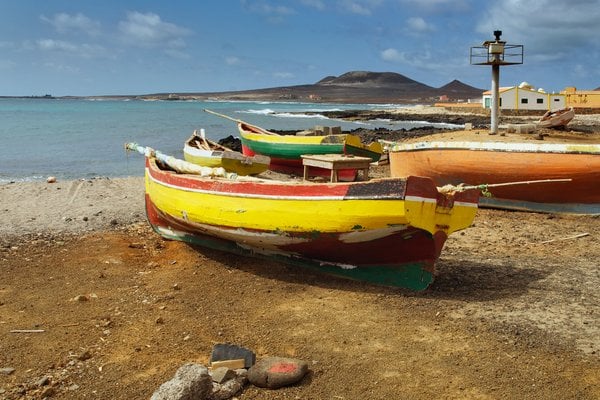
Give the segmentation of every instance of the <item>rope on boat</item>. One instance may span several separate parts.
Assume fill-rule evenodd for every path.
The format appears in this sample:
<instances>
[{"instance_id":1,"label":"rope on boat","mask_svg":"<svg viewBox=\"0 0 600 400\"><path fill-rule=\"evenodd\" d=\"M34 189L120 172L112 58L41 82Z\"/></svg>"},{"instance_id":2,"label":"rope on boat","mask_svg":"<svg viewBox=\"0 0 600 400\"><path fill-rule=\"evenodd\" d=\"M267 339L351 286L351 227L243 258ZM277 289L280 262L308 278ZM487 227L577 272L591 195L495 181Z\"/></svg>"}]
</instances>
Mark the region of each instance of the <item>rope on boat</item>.
<instances>
[{"instance_id":1,"label":"rope on boat","mask_svg":"<svg viewBox=\"0 0 600 400\"><path fill-rule=\"evenodd\" d=\"M569 182L573 180L570 178L563 179L550 179L538 180L524 181L510 182L491 184L467 185L462 183L458 185L453 185L449 184L438 188L439 192L445 194L451 194L468 190L480 190L482 195L485 197L492 197L492 193L487 189L498 187L520 185L533 184L546 183L565 182Z\"/></svg>"},{"instance_id":2,"label":"rope on boat","mask_svg":"<svg viewBox=\"0 0 600 400\"><path fill-rule=\"evenodd\" d=\"M165 164L177 172L197 175L205 177L211 176L212 177L224 177L230 179L235 179L237 174L228 172L222 167L211 168L198 165L170 156L148 147L139 145L136 143L125 143L125 150L135 151L147 157L153 157Z\"/></svg>"}]
</instances>

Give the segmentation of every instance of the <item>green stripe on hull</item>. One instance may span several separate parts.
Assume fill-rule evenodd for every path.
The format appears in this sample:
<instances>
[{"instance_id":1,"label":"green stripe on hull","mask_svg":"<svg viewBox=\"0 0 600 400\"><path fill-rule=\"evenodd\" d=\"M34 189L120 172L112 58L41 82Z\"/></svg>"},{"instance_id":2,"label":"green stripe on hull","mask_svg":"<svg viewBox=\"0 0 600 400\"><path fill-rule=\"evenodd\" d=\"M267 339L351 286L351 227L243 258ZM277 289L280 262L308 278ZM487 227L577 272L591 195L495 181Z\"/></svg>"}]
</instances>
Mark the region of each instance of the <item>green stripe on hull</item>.
<instances>
[{"instance_id":1,"label":"green stripe on hull","mask_svg":"<svg viewBox=\"0 0 600 400\"><path fill-rule=\"evenodd\" d=\"M319 272L353 280L362 281L384 286L399 287L417 291L421 291L427 288L433 281L434 277L432 273L424 269L427 263L421 262L410 263L399 266L374 266L350 268L343 268L338 266L323 264L315 260L295 258L278 255L266 256L241 247L234 242L208 237L200 237L182 233L178 234L174 231L169 232L153 226L154 230L160 235L167 239L182 241L194 245L239 255L278 261L287 264L304 267Z\"/></svg>"},{"instance_id":2,"label":"green stripe on hull","mask_svg":"<svg viewBox=\"0 0 600 400\"><path fill-rule=\"evenodd\" d=\"M433 274L422 268L426 265L423 263L412 263L393 267L389 266L372 266L349 269L345 269L335 266L322 265L317 267L307 266L322 272L355 280L368 282L384 286L400 287L416 291L421 291L427 288L433 281Z\"/></svg>"},{"instance_id":3,"label":"green stripe on hull","mask_svg":"<svg viewBox=\"0 0 600 400\"><path fill-rule=\"evenodd\" d=\"M250 149L257 154L267 155L274 158L291 159L300 159L300 156L304 154L342 154L344 149L344 144L288 144L265 142L252 141L242 138L242 144Z\"/></svg>"}]
</instances>

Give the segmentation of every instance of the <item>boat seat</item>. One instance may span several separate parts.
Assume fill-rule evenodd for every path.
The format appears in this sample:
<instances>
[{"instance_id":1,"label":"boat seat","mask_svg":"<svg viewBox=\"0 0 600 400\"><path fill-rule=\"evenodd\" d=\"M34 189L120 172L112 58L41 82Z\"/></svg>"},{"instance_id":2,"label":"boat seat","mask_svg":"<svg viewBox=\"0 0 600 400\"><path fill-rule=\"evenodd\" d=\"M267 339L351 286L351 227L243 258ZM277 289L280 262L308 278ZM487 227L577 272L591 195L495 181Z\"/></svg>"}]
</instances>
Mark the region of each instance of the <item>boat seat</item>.
<instances>
[{"instance_id":1,"label":"boat seat","mask_svg":"<svg viewBox=\"0 0 600 400\"><path fill-rule=\"evenodd\" d=\"M335 154L323 154L321 155L302 155L303 167L304 167L303 174L304 180L307 180L309 176L309 168L312 167L324 169L331 171L330 178L330 182L338 182L338 174L339 170L354 170L358 172L361 172L363 180L368 180L368 176L370 164L373 160L368 157L360 157L351 155Z\"/></svg>"}]
</instances>

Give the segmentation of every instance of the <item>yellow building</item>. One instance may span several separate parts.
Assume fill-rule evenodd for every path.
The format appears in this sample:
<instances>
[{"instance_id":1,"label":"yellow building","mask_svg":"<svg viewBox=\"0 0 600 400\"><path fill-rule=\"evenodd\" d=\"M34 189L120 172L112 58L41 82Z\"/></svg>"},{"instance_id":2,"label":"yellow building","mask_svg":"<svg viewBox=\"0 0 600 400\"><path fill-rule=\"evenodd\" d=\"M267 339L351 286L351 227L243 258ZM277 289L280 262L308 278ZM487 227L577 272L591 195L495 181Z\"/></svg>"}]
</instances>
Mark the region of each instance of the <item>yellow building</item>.
<instances>
[{"instance_id":1,"label":"yellow building","mask_svg":"<svg viewBox=\"0 0 600 400\"><path fill-rule=\"evenodd\" d=\"M567 107L581 108L600 108L600 91L596 90L592 90L584 91L578 90L574 87L568 87L563 91L561 93L565 94L566 104Z\"/></svg>"}]
</instances>

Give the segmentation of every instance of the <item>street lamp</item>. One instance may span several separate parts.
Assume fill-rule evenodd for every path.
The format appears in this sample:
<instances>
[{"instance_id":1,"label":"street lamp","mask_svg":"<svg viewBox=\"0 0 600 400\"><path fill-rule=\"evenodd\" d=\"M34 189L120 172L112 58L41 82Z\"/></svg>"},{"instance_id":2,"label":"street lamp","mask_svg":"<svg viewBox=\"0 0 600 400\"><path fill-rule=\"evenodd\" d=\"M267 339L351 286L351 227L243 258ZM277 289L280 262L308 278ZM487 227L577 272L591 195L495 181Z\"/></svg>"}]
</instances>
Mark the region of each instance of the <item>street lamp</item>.
<instances>
[{"instance_id":1,"label":"street lamp","mask_svg":"<svg viewBox=\"0 0 600 400\"><path fill-rule=\"evenodd\" d=\"M489 134L494 135L498 133L499 93L499 74L501 65L523 64L523 45L510 45L499 39L503 31L497 30L493 32L496 40L490 41L486 41L480 46L471 47L470 56L470 61L471 65L491 65L492 67L491 125Z\"/></svg>"}]
</instances>

